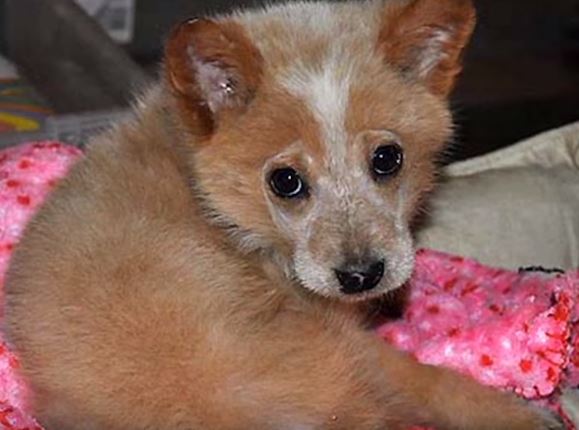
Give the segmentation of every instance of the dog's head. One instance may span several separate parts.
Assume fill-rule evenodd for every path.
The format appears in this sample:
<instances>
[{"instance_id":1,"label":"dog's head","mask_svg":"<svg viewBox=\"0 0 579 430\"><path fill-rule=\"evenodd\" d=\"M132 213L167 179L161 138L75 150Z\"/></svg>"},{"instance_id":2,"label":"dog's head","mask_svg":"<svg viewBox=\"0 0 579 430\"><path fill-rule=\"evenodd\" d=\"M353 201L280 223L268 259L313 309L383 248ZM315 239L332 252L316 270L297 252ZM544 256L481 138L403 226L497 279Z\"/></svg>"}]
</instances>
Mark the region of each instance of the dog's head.
<instances>
[{"instance_id":1,"label":"dog's head","mask_svg":"<svg viewBox=\"0 0 579 430\"><path fill-rule=\"evenodd\" d=\"M470 0L390 0L359 3L297 3L210 20L192 20L178 27L167 42L165 72L178 107L180 120L191 133L192 162L197 189L209 217L231 233L242 250L263 252L300 280L303 287L325 296L354 300L373 297L400 286L411 274L414 252L408 226L422 195L432 187L436 155L450 136L451 124L446 98L460 69L460 55L474 27L474 13Z\"/></svg>"}]
</instances>

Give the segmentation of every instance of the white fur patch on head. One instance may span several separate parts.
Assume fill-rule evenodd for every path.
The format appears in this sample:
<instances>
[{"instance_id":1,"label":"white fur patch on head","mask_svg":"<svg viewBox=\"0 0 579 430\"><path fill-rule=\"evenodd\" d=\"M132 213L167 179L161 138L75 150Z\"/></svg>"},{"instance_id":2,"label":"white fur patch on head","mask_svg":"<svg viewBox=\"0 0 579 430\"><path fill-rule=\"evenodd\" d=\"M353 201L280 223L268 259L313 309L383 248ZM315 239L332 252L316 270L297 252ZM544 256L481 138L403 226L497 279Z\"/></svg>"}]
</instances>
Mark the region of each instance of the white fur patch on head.
<instances>
[{"instance_id":1,"label":"white fur patch on head","mask_svg":"<svg viewBox=\"0 0 579 430\"><path fill-rule=\"evenodd\" d=\"M350 99L350 89L355 75L356 67L355 63L350 61L348 56L341 53L339 48L334 48L322 64L309 68L299 65L287 71L281 79L281 85L293 95L303 100L318 124L322 141L326 149L325 167L327 176L323 176L318 179L327 189L332 189L336 198L347 200L352 191L350 181L345 179L352 177L353 172L348 170L348 146L350 138L347 133L345 125L347 112Z\"/></svg>"},{"instance_id":2,"label":"white fur patch on head","mask_svg":"<svg viewBox=\"0 0 579 430\"><path fill-rule=\"evenodd\" d=\"M322 64L317 67L309 68L299 65L287 71L281 79L281 85L292 94L304 101L318 122L322 132L322 137L328 149L329 160L330 164L338 163L345 158L347 135L345 128L345 122L349 99L349 95L353 70L353 65L340 63L338 53L332 55ZM342 59L347 58L341 55Z\"/></svg>"},{"instance_id":3,"label":"white fur patch on head","mask_svg":"<svg viewBox=\"0 0 579 430\"><path fill-rule=\"evenodd\" d=\"M352 85L369 64L382 66L382 59L376 55L375 46L380 29L383 0L369 0L365 2L332 2L322 1L298 1L269 6L260 11L239 14L238 18L243 24L251 38L263 55L267 66L279 86L294 96L303 101L319 125L321 139L326 147L325 167L330 175L327 179L339 197L350 193L348 183L338 183L335 179L351 176L353 172L348 170L348 137L345 125ZM270 37L273 28L279 37Z\"/></svg>"}]
</instances>

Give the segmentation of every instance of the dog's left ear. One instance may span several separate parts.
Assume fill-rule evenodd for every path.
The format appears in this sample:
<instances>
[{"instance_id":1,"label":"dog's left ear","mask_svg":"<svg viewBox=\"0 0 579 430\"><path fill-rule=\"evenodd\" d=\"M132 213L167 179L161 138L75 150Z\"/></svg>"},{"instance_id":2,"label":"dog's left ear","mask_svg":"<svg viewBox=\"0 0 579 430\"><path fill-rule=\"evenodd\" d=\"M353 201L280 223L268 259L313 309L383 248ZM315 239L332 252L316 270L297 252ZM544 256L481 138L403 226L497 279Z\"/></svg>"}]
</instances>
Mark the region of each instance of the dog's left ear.
<instances>
[{"instance_id":1,"label":"dog's left ear","mask_svg":"<svg viewBox=\"0 0 579 430\"><path fill-rule=\"evenodd\" d=\"M261 79L263 60L258 50L251 42L241 26L233 22L219 22L208 19L196 19L185 22L174 29L166 43L165 52L165 67L166 77L170 86L179 99L180 105L190 121L206 127L206 131L213 131L223 117L229 114L239 114L247 107L256 91Z\"/></svg>"},{"instance_id":2,"label":"dog's left ear","mask_svg":"<svg viewBox=\"0 0 579 430\"><path fill-rule=\"evenodd\" d=\"M379 46L388 64L395 66L404 74L425 83L431 92L444 97L448 96L461 69L462 52L472 33L475 25L475 11L471 0L389 0L385 6L382 25L379 37Z\"/></svg>"}]
</instances>

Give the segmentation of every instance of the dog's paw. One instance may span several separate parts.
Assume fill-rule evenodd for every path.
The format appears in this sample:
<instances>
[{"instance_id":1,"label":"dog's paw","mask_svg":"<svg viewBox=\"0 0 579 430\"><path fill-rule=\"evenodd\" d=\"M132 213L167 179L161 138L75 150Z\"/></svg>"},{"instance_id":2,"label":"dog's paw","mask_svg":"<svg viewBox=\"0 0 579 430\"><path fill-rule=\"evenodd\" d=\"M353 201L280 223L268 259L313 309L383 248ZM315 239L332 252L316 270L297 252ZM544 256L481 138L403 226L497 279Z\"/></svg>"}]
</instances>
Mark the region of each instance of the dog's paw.
<instances>
[{"instance_id":1,"label":"dog's paw","mask_svg":"<svg viewBox=\"0 0 579 430\"><path fill-rule=\"evenodd\" d=\"M511 410L512 414L507 413L495 416L498 421L494 423L487 422L485 428L496 430L565 430L566 426L560 416L553 412L547 409L539 407L521 400L517 398L516 402L517 406Z\"/></svg>"},{"instance_id":2,"label":"dog's paw","mask_svg":"<svg viewBox=\"0 0 579 430\"><path fill-rule=\"evenodd\" d=\"M566 426L560 416L556 414L549 410L537 407L533 407L534 410L538 417L538 423L534 430L565 430Z\"/></svg>"},{"instance_id":3,"label":"dog's paw","mask_svg":"<svg viewBox=\"0 0 579 430\"><path fill-rule=\"evenodd\" d=\"M579 389L565 389L560 398L562 408L565 415L571 422L575 427L579 429Z\"/></svg>"}]
</instances>

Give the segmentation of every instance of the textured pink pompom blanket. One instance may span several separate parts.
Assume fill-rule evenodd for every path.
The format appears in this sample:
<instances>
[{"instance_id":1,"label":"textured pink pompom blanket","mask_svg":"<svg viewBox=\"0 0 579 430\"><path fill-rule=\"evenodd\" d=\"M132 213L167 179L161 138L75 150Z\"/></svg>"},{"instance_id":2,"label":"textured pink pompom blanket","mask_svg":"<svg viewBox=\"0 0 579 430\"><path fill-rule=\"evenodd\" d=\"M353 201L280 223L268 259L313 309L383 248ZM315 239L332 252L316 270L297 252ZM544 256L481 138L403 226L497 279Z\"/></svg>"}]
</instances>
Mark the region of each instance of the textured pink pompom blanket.
<instances>
[{"instance_id":1,"label":"textured pink pompom blanket","mask_svg":"<svg viewBox=\"0 0 579 430\"><path fill-rule=\"evenodd\" d=\"M471 260L431 251L419 251L414 275L411 281L411 291L408 305L402 318L378 327L378 335L397 347L410 352L420 361L450 367L473 377L485 384L512 391L525 398L557 409L560 388L579 384L579 349L574 348L579 341L577 324L579 313L579 272L553 275L531 272L518 273L484 266ZM56 142L35 142L0 151L0 286L12 252L27 221L47 195L58 179L65 175L71 164L81 156L81 150ZM0 334L0 429L42 429L26 412L26 388L18 376L18 360L3 341Z\"/></svg>"}]
</instances>

